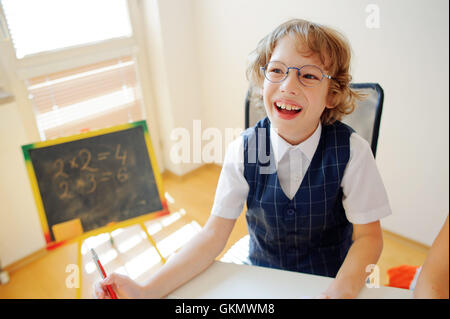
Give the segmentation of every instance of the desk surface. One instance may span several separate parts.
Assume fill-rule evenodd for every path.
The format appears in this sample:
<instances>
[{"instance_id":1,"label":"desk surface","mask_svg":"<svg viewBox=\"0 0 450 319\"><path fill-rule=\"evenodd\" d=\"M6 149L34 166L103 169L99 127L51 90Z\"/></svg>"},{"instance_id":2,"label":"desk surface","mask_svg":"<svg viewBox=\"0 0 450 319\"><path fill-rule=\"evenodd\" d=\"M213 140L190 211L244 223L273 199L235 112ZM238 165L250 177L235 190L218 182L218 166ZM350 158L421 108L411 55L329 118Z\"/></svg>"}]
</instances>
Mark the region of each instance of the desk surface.
<instances>
[{"instance_id":1,"label":"desk surface","mask_svg":"<svg viewBox=\"0 0 450 319\"><path fill-rule=\"evenodd\" d=\"M167 298L186 299L271 299L295 299L312 298L318 295L325 290L333 279L331 278L300 273L253 266L235 264L216 261L205 271L187 283L170 294ZM404 289L380 286L379 288L370 288L364 287L357 298L365 299L403 299L412 298L412 291Z\"/></svg>"}]
</instances>

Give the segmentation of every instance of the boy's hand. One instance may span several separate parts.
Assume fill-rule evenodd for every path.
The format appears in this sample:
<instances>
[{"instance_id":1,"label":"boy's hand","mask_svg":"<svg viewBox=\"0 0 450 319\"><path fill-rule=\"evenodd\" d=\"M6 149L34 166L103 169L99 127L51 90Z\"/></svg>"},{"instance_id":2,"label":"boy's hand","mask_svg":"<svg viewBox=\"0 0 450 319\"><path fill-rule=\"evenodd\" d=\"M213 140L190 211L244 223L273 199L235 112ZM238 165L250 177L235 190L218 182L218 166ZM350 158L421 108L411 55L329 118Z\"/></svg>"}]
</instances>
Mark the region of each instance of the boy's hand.
<instances>
[{"instance_id":1,"label":"boy's hand","mask_svg":"<svg viewBox=\"0 0 450 319\"><path fill-rule=\"evenodd\" d=\"M116 293L118 298L130 299L141 298L143 297L143 287L138 284L127 276L113 273L103 280L96 283L94 290L94 297L98 299L111 299L106 286L110 284L112 288Z\"/></svg>"}]
</instances>

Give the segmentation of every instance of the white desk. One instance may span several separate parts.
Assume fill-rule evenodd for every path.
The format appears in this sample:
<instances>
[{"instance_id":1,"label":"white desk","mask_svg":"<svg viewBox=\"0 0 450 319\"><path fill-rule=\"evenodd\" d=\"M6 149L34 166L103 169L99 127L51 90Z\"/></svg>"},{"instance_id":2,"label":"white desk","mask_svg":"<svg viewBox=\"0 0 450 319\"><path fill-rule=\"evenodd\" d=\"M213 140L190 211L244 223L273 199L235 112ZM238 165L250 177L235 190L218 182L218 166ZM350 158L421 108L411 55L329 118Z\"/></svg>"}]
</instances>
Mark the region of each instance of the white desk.
<instances>
[{"instance_id":1,"label":"white desk","mask_svg":"<svg viewBox=\"0 0 450 319\"><path fill-rule=\"evenodd\" d=\"M184 299L294 299L311 298L318 295L325 290L333 279L332 278L279 270L260 267L220 262L216 261L205 271L187 283L170 294L167 298ZM370 288L364 287L357 298L365 299L403 299L412 298L412 291L403 289L380 286L379 288Z\"/></svg>"}]
</instances>

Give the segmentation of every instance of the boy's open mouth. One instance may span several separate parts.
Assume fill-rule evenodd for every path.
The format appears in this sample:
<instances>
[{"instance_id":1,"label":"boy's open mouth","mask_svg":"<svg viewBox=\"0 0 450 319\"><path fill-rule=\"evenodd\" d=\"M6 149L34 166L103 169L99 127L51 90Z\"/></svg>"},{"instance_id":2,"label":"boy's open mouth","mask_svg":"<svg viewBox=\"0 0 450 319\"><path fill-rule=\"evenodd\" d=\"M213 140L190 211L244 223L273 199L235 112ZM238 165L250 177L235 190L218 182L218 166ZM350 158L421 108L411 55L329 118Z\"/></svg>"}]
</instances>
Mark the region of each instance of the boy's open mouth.
<instances>
[{"instance_id":1,"label":"boy's open mouth","mask_svg":"<svg viewBox=\"0 0 450 319\"><path fill-rule=\"evenodd\" d=\"M296 114L301 112L302 111L302 107L297 105L293 105L281 102L275 102L274 105L276 107L277 111L283 114Z\"/></svg>"}]
</instances>

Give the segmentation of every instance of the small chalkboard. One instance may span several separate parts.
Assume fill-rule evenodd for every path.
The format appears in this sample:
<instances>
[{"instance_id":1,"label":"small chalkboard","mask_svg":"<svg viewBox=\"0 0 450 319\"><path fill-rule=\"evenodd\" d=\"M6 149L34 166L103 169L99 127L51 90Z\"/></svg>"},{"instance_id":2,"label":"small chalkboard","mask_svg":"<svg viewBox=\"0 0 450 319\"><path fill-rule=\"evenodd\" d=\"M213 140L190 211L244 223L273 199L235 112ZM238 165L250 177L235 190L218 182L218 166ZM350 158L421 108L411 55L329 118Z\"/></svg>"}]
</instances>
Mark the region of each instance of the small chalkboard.
<instances>
[{"instance_id":1,"label":"small chalkboard","mask_svg":"<svg viewBox=\"0 0 450 319\"><path fill-rule=\"evenodd\" d=\"M162 189L161 180L154 157L145 121L141 121L59 139L22 146L25 159L47 244L56 242L52 227L71 220L80 219L83 231L88 232L115 223L146 215L151 219L168 213L167 207Z\"/></svg>"}]
</instances>

